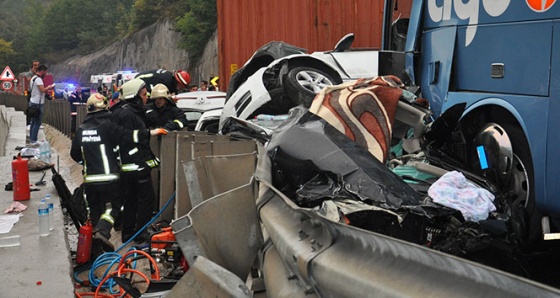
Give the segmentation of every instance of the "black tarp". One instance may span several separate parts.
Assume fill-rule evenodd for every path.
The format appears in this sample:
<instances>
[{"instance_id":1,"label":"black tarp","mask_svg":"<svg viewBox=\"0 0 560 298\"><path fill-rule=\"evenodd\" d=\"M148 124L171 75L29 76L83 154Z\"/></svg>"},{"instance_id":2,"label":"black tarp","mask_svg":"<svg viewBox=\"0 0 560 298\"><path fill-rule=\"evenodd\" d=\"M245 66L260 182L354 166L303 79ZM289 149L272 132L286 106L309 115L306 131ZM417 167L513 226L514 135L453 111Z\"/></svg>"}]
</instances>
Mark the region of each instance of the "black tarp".
<instances>
[{"instance_id":1,"label":"black tarp","mask_svg":"<svg viewBox=\"0 0 560 298\"><path fill-rule=\"evenodd\" d=\"M364 148L360 147L321 118L309 112L304 107L293 108L289 119L281 125L273 135L267 149L273 165L273 184L291 198L295 194L295 199L298 204L308 207L320 204L321 200L328 198L351 198L360 200L379 207L395 210L404 205L418 205L422 198L405 182L374 157Z\"/></svg>"},{"instance_id":2,"label":"black tarp","mask_svg":"<svg viewBox=\"0 0 560 298\"><path fill-rule=\"evenodd\" d=\"M60 198L62 206L66 211L68 213L77 229L78 230L83 225L84 225L87 219L87 209L83 194L83 184L79 187L75 189L73 195L69 190L64 179L54 168L51 168L52 172L52 180Z\"/></svg>"}]
</instances>

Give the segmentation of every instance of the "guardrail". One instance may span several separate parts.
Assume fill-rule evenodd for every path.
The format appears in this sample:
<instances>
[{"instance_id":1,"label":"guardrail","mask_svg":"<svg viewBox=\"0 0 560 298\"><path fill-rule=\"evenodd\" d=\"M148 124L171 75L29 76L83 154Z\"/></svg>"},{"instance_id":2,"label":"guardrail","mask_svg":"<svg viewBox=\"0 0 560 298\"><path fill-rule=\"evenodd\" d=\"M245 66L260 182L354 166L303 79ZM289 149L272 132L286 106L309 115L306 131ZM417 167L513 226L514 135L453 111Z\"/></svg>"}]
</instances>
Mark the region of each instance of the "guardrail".
<instances>
[{"instance_id":1,"label":"guardrail","mask_svg":"<svg viewBox=\"0 0 560 298\"><path fill-rule=\"evenodd\" d=\"M184 131L173 131L166 135L152 138L150 144L153 152L161 161L160 166L152 172L152 176L156 198L159 198L159 207L163 206L168 199L176 192L175 202L173 208L169 208L162 213L161 218L170 221L187 213L192 209L190 195L194 193L189 188L189 182L194 187L191 180L187 181L186 175L193 177L192 174L185 173L181 163L192 161L210 155L217 156L235 154L243 154L256 152L256 143L252 140L230 142L230 137L221 135L210 135L206 132ZM71 118L69 101L56 99L45 102L45 113L43 122L58 130L68 137L71 137ZM11 107L18 111L25 112L27 105L26 97L20 95L0 94L0 105ZM76 126L80 125L87 114L86 106L77 106ZM212 186L206 182L195 186L201 189L207 189ZM230 178L226 176L222 179L234 179L239 176L233 172ZM231 173L224 169L223 173Z\"/></svg>"},{"instance_id":2,"label":"guardrail","mask_svg":"<svg viewBox=\"0 0 560 298\"><path fill-rule=\"evenodd\" d=\"M159 157L161 163L157 170L152 172L152 179L156 184L154 188L160 200L160 209L175 191L176 195L174 208L163 211L161 218L167 220L176 219L186 214L199 202L210 196L230 189L229 184L237 186L247 182L248 178L242 182L236 182L251 176L254 171L256 156L247 159L247 163L239 163L237 167L224 166L212 171L200 161L211 155L219 161L221 156L231 156L251 154L257 151L256 141L250 140L241 140L231 141L230 136L220 135L210 135L205 132L185 131L173 131L168 134L160 137L151 137L151 148L155 155ZM203 175L204 179L198 179L197 174Z\"/></svg>"},{"instance_id":3,"label":"guardrail","mask_svg":"<svg viewBox=\"0 0 560 298\"><path fill-rule=\"evenodd\" d=\"M267 297L479 297L558 297L560 293L557 289L495 269L415 244L326 219L313 210L299 207L272 185L271 161L264 150L259 150L257 166L252 182L206 199L197 205L186 215L173 222L172 227L186 258L196 265L198 254L226 269L242 280L253 280L251 291L264 290ZM187 286L194 277L187 272L186 277L180 280L178 285ZM204 167L205 171L221 171L219 167ZM251 265L258 269L259 274L249 273ZM266 289L254 287L265 284ZM202 282L211 277L199 278ZM253 283L257 278L262 282Z\"/></svg>"},{"instance_id":4,"label":"guardrail","mask_svg":"<svg viewBox=\"0 0 560 298\"><path fill-rule=\"evenodd\" d=\"M71 120L70 103L65 100L55 99L53 100L46 100L45 105L43 123L50 125L64 134L69 137L71 136ZM8 107L12 107L17 111L21 111L25 113L27 106L27 101L25 96L20 95L0 94L0 105L4 105ZM78 106L77 109L76 125L79 125L85 117L87 113L85 106Z\"/></svg>"}]
</instances>

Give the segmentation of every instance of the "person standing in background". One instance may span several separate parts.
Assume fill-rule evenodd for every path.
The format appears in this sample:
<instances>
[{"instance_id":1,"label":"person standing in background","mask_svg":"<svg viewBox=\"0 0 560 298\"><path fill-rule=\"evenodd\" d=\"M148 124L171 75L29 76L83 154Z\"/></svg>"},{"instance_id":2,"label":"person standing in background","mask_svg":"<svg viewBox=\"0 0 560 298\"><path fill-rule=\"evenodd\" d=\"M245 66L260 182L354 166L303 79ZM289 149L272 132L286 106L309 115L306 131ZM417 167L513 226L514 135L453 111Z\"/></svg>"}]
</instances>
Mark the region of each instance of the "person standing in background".
<instances>
[{"instance_id":1,"label":"person standing in background","mask_svg":"<svg viewBox=\"0 0 560 298\"><path fill-rule=\"evenodd\" d=\"M45 93L53 89L55 85L51 85L44 87L43 79L46 73L48 68L44 65L40 65L37 69L36 75L32 77L32 81L31 96L29 104L30 107L34 106L39 108L39 112L36 117L31 117L30 128L30 144L34 147L38 147L38 134L42 121L44 111Z\"/></svg>"},{"instance_id":2,"label":"person standing in background","mask_svg":"<svg viewBox=\"0 0 560 298\"><path fill-rule=\"evenodd\" d=\"M26 90L22 90L27 97L27 92L31 92L31 80L34 75L36 75L37 68L39 67L39 61L37 60L32 60L32 65L28 72L25 73L25 77L26 83L25 81L24 88ZM31 119L31 117L27 116L26 119L26 125L30 125ZM29 103L30 102L26 103L29 104Z\"/></svg>"},{"instance_id":3,"label":"person standing in background","mask_svg":"<svg viewBox=\"0 0 560 298\"><path fill-rule=\"evenodd\" d=\"M40 65L38 60L33 60L32 63L31 67L28 72L25 73L25 77L27 81L27 83L29 83L31 79L36 73L37 69L39 66ZM29 86L29 84L26 85Z\"/></svg>"},{"instance_id":4,"label":"person standing in background","mask_svg":"<svg viewBox=\"0 0 560 298\"><path fill-rule=\"evenodd\" d=\"M82 94L82 90L80 85L77 85L74 92L71 93L68 98L68 101L70 105L71 113L71 138L73 138L76 131L77 106L84 105L86 104L86 99L85 101Z\"/></svg>"},{"instance_id":5,"label":"person standing in background","mask_svg":"<svg viewBox=\"0 0 560 298\"><path fill-rule=\"evenodd\" d=\"M204 80L202 82L201 80L200 87L200 91L208 91L208 82Z\"/></svg>"},{"instance_id":6,"label":"person standing in background","mask_svg":"<svg viewBox=\"0 0 560 298\"><path fill-rule=\"evenodd\" d=\"M103 84L100 94L101 93L104 97L108 97L109 95L109 93L107 85Z\"/></svg>"}]
</instances>

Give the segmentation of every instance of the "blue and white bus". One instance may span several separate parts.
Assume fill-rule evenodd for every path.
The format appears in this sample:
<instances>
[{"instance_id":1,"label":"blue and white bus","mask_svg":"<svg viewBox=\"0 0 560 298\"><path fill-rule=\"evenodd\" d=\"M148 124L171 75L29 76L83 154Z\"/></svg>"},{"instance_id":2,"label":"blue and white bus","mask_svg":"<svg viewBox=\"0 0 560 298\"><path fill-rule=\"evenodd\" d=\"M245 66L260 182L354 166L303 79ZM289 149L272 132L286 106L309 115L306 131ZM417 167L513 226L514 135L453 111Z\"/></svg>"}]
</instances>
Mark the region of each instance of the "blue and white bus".
<instances>
[{"instance_id":1,"label":"blue and white bus","mask_svg":"<svg viewBox=\"0 0 560 298\"><path fill-rule=\"evenodd\" d=\"M384 26L383 53L402 56L402 66L412 83L420 87L422 96L430 101L432 111L436 117L462 103L460 122L462 144L454 152L474 172L496 183L508 198L513 230L522 243L533 243L539 240L556 238L554 231L560 230L560 189L560 159L558 155L560 147L560 2L552 0L387 0ZM384 56L380 52L380 66Z\"/></svg>"}]
</instances>

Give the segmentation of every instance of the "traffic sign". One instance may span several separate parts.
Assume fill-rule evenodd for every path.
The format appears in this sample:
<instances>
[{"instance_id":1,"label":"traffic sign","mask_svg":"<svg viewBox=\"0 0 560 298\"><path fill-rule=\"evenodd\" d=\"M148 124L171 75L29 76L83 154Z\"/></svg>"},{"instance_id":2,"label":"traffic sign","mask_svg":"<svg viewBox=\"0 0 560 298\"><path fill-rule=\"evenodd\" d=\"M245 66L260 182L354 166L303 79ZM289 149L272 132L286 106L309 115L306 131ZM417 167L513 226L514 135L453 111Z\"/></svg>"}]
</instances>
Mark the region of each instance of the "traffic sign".
<instances>
[{"instance_id":1,"label":"traffic sign","mask_svg":"<svg viewBox=\"0 0 560 298\"><path fill-rule=\"evenodd\" d=\"M219 78L218 76L214 77L213 77L210 82L211 82L212 85L216 86L218 82Z\"/></svg>"},{"instance_id":2,"label":"traffic sign","mask_svg":"<svg viewBox=\"0 0 560 298\"><path fill-rule=\"evenodd\" d=\"M12 71L9 66L6 66L4 70L0 76L0 80L7 81L11 81L15 79L16 79Z\"/></svg>"},{"instance_id":3,"label":"traffic sign","mask_svg":"<svg viewBox=\"0 0 560 298\"><path fill-rule=\"evenodd\" d=\"M4 91L8 91L12 89L13 85L11 81L3 81L1 85L1 86Z\"/></svg>"},{"instance_id":4,"label":"traffic sign","mask_svg":"<svg viewBox=\"0 0 560 298\"><path fill-rule=\"evenodd\" d=\"M230 64L230 74L233 75L238 69L238 65L236 64Z\"/></svg>"}]
</instances>

